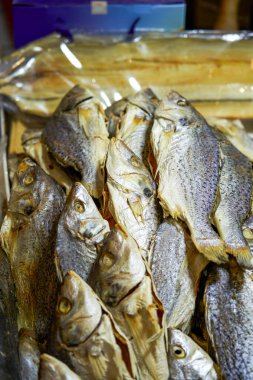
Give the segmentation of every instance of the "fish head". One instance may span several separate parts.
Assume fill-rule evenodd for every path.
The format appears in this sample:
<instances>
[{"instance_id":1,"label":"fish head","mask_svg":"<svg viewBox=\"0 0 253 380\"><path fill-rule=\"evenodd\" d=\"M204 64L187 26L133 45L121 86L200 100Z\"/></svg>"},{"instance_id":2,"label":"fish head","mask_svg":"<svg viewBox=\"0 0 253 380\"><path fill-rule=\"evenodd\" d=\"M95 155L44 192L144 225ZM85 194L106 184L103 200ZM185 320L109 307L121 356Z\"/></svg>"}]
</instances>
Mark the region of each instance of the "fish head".
<instances>
[{"instance_id":1,"label":"fish head","mask_svg":"<svg viewBox=\"0 0 253 380\"><path fill-rule=\"evenodd\" d=\"M159 100L153 91L149 88L145 88L137 93L129 99L130 103L135 105L150 115L153 115L155 110L159 103Z\"/></svg>"},{"instance_id":2,"label":"fish head","mask_svg":"<svg viewBox=\"0 0 253 380\"><path fill-rule=\"evenodd\" d=\"M84 240L88 243L92 244L99 243L103 240L105 234L109 232L109 226L107 221L103 219L96 206L92 198L89 194L85 187L80 183L75 183L72 188L67 200L66 205L63 212L63 217L65 221L67 227L71 234L79 239Z\"/></svg>"},{"instance_id":3,"label":"fish head","mask_svg":"<svg viewBox=\"0 0 253 380\"><path fill-rule=\"evenodd\" d=\"M99 257L94 269L94 273L92 281L93 288L103 301L109 306L116 306L133 288L139 284L145 275L146 269L144 262L136 242L116 225L110 232L105 239L100 251Z\"/></svg>"},{"instance_id":4,"label":"fish head","mask_svg":"<svg viewBox=\"0 0 253 380\"><path fill-rule=\"evenodd\" d=\"M190 103L187 99L175 91L171 91L169 94L162 98L154 114L154 121L151 133L151 143L154 156L156 157L158 166L160 166L161 162L166 158L162 156L167 153L167 148L170 142L171 136L177 131L181 131L193 126L196 126L198 122L205 120Z\"/></svg>"},{"instance_id":5,"label":"fish head","mask_svg":"<svg viewBox=\"0 0 253 380\"><path fill-rule=\"evenodd\" d=\"M85 89L78 85L76 85L70 89L62 99L55 112L54 111L54 115L56 115L63 112L75 112L77 109L79 105L93 97L93 95L89 90Z\"/></svg>"},{"instance_id":6,"label":"fish head","mask_svg":"<svg viewBox=\"0 0 253 380\"><path fill-rule=\"evenodd\" d=\"M29 158L25 158L19 165L16 173L14 177L11 196L9 202L8 211L22 215L27 217L33 213L33 211L39 207L41 200L41 196L44 189L43 177L41 174L41 170L36 163Z\"/></svg>"},{"instance_id":7,"label":"fish head","mask_svg":"<svg viewBox=\"0 0 253 380\"><path fill-rule=\"evenodd\" d=\"M164 134L174 130L179 130L187 128L199 120L203 120L203 118L191 104L188 100L181 95L175 91L172 91L162 99L155 113L155 118L160 120L161 126L163 128Z\"/></svg>"},{"instance_id":8,"label":"fish head","mask_svg":"<svg viewBox=\"0 0 253 380\"><path fill-rule=\"evenodd\" d=\"M132 192L142 197L143 196L148 199L155 195L156 191L156 187L151 175L145 166L139 158L125 145L123 141L112 138L109 147L106 167L109 179L115 183L125 192L131 194Z\"/></svg>"},{"instance_id":9,"label":"fish head","mask_svg":"<svg viewBox=\"0 0 253 380\"><path fill-rule=\"evenodd\" d=\"M184 380L191 378L197 378L204 379L213 380L217 379L217 374L214 368L214 364L209 355L188 336L179 330L175 329L168 329L168 344L169 348L168 355L168 360L170 369L170 373L171 379Z\"/></svg>"},{"instance_id":10,"label":"fish head","mask_svg":"<svg viewBox=\"0 0 253 380\"><path fill-rule=\"evenodd\" d=\"M102 311L100 303L97 297L88 284L84 281L74 272L70 271L65 275L58 297L56 312L56 324L60 341L67 346L72 346L80 344L86 340L92 333L98 325L102 316Z\"/></svg>"}]
</instances>

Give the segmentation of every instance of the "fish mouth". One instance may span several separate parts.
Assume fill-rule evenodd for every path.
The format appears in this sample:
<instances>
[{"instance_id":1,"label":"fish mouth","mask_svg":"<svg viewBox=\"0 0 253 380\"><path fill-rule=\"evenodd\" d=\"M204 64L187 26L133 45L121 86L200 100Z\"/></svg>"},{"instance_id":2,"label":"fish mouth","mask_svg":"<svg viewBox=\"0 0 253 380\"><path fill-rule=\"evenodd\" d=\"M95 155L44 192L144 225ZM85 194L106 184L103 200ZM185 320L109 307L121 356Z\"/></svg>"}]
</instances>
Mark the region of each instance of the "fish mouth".
<instances>
[{"instance_id":1,"label":"fish mouth","mask_svg":"<svg viewBox=\"0 0 253 380\"><path fill-rule=\"evenodd\" d=\"M61 332L68 327L68 324L60 329L59 333L61 341L61 345L67 349L69 348L73 349L74 348L78 349L78 346L81 344L85 343L92 335L97 328L98 328L102 321L102 315L98 323L90 333L77 343L75 344L68 344L64 342L62 336ZM79 320L80 322L85 321L85 324L87 324L90 318L90 321L94 316L95 315L90 315L88 316L84 316L75 318L75 319L68 323L71 325L78 325Z\"/></svg>"},{"instance_id":2,"label":"fish mouth","mask_svg":"<svg viewBox=\"0 0 253 380\"><path fill-rule=\"evenodd\" d=\"M139 281L132 285L130 289L126 289L126 291L123 290L123 291L119 293L119 297L116 295L110 294L112 295L110 295L104 299L105 304L112 307L116 307L118 305L131 294L138 288L141 283L143 279L143 278L139 280ZM111 276L108 281L112 280L114 284L115 282L117 285L117 280L120 276L121 281L125 276L127 280L129 278L128 274L124 274L124 272L121 276L117 275L118 276ZM124 286L122 286L121 289L124 289ZM112 286L109 287L112 288Z\"/></svg>"},{"instance_id":3,"label":"fish mouth","mask_svg":"<svg viewBox=\"0 0 253 380\"><path fill-rule=\"evenodd\" d=\"M96 231L95 229L94 234L92 231L88 233L85 233L85 229L83 234L80 235L84 238L89 242L93 243L94 240L97 240L106 228L106 227L107 226L103 225ZM92 221L92 219L89 220L90 221ZM94 220L95 222L95 219ZM87 221L88 222L88 219Z\"/></svg>"}]
</instances>

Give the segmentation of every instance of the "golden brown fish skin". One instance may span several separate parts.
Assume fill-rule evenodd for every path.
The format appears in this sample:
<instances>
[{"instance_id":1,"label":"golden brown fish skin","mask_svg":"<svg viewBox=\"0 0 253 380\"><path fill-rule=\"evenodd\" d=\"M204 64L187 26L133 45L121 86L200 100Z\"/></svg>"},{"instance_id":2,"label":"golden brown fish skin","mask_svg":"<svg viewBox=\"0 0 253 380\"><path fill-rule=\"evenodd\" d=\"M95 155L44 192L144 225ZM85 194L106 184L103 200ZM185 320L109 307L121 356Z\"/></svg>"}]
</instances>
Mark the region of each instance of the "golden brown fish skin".
<instances>
[{"instance_id":1,"label":"golden brown fish skin","mask_svg":"<svg viewBox=\"0 0 253 380\"><path fill-rule=\"evenodd\" d=\"M39 372L40 354L40 350L39 345L35 338L33 330L21 329L19 332L19 352L20 368L21 366L20 372L22 380L37 380Z\"/></svg>"},{"instance_id":2,"label":"golden brown fish skin","mask_svg":"<svg viewBox=\"0 0 253 380\"><path fill-rule=\"evenodd\" d=\"M97 380L134 379L136 373L134 357L129 343L125 337L117 327L110 314L88 284L83 281L77 274L71 271L65 277L59 293L56 314L54 338L54 347L59 358L63 358L64 362L82 378L85 378Z\"/></svg>"},{"instance_id":3,"label":"golden brown fish skin","mask_svg":"<svg viewBox=\"0 0 253 380\"><path fill-rule=\"evenodd\" d=\"M109 232L109 226L107 221L103 219L96 206L92 198L82 184L77 182L73 186L65 205L58 223L56 242L56 260L60 282L68 271L72 270L76 272L83 280L87 281L94 263L97 258L97 252L96 245L101 243L104 238Z\"/></svg>"},{"instance_id":4,"label":"golden brown fish skin","mask_svg":"<svg viewBox=\"0 0 253 380\"><path fill-rule=\"evenodd\" d=\"M197 344L188 336L179 330L175 329L168 329L168 359L170 370L170 375L169 379L174 380L218 380L218 375L216 372L214 363L207 353Z\"/></svg>"},{"instance_id":5,"label":"golden brown fish skin","mask_svg":"<svg viewBox=\"0 0 253 380\"><path fill-rule=\"evenodd\" d=\"M251 268L253 267L253 257L250 252L250 249L242 232L242 225L250 211L251 205L252 183L252 163L241 152L232 145L222 133L218 131L213 131L219 141L222 154L222 165L220 173L219 186L219 203L214 215L214 221L221 237L225 243L225 247L227 252L235 256L239 264Z\"/></svg>"},{"instance_id":6,"label":"golden brown fish skin","mask_svg":"<svg viewBox=\"0 0 253 380\"><path fill-rule=\"evenodd\" d=\"M149 147L149 141L150 133L153 122L153 118L155 109L158 104L158 99L151 89L148 88L138 92L133 96L129 98L128 104L122 115L116 136L117 138L122 140L146 165L147 160L147 156Z\"/></svg>"},{"instance_id":7,"label":"golden brown fish skin","mask_svg":"<svg viewBox=\"0 0 253 380\"><path fill-rule=\"evenodd\" d=\"M185 220L191 233L193 241L199 251L205 255L208 259L218 263L224 262L228 259L224 248L224 244L212 227L210 221L215 205L219 177L220 163L220 157L219 144L211 129L200 114L192 107L186 99L173 90L162 100L155 113L155 119L151 134L151 143L158 167L159 179L158 193L165 215L169 214L173 217Z\"/></svg>"},{"instance_id":8,"label":"golden brown fish skin","mask_svg":"<svg viewBox=\"0 0 253 380\"><path fill-rule=\"evenodd\" d=\"M107 121L107 126L110 138L115 137L118 129L119 127L121 117L125 110L128 104L128 97L126 97L114 102L110 107L105 108L105 114Z\"/></svg>"},{"instance_id":9,"label":"golden brown fish skin","mask_svg":"<svg viewBox=\"0 0 253 380\"><path fill-rule=\"evenodd\" d=\"M116 322L125 334L131 341L138 363L140 371L141 379L167 380L169 375L166 353L164 321L164 311L162 305L156 295L150 275L143 260L140 250L135 242L130 236L125 234L117 225L111 231L106 239L101 251L100 257L95 266L92 275L92 286L97 293L109 308Z\"/></svg>"},{"instance_id":10,"label":"golden brown fish skin","mask_svg":"<svg viewBox=\"0 0 253 380\"><path fill-rule=\"evenodd\" d=\"M216 358L225 379L230 380L249 380L253 378L252 346L253 342L253 325L252 318L253 312L252 293L253 289L252 270L245 270L238 265L235 260L231 258L230 263L226 265L218 266L213 265L210 271L206 285L204 301L205 305L206 323L207 329Z\"/></svg>"},{"instance_id":11,"label":"golden brown fish skin","mask_svg":"<svg viewBox=\"0 0 253 380\"><path fill-rule=\"evenodd\" d=\"M72 371L68 366L61 361L47 354L42 354L40 358L40 363L39 380L83 380L79 376Z\"/></svg>"},{"instance_id":12,"label":"golden brown fish skin","mask_svg":"<svg viewBox=\"0 0 253 380\"><path fill-rule=\"evenodd\" d=\"M15 288L11 272L10 263L7 256L0 246L0 333L0 353L1 351L0 360L0 379L7 380L22 380L19 374L20 372L20 366L18 352L18 335L17 316L17 312L15 292Z\"/></svg>"},{"instance_id":13,"label":"golden brown fish skin","mask_svg":"<svg viewBox=\"0 0 253 380\"><path fill-rule=\"evenodd\" d=\"M39 167L30 159L26 157L20 164L14 178L12 190L7 212L1 228L1 242L11 264L12 275L16 286L16 293L18 309L18 320L19 328L28 328L35 331L36 340L44 340L48 334L53 314L58 282L54 262L54 244L57 225L60 214L63 207L65 198L62 189Z\"/></svg>"},{"instance_id":14,"label":"golden brown fish skin","mask_svg":"<svg viewBox=\"0 0 253 380\"><path fill-rule=\"evenodd\" d=\"M139 158L121 141L113 138L110 142L108 153L106 166L107 172L107 184L110 196L109 209L117 224L129 234L133 237L141 249L144 255L147 255L151 240L160 222L161 217L159 205L156 196L156 185L151 175L148 170Z\"/></svg>"},{"instance_id":15,"label":"golden brown fish skin","mask_svg":"<svg viewBox=\"0 0 253 380\"><path fill-rule=\"evenodd\" d=\"M199 281L202 272L208 263L208 261L203 255L198 252L191 239L184 224L171 218L167 218L159 227L153 240L149 257L149 264L151 271L154 284L159 298L163 304L166 316L167 327L177 328L186 333L190 332L192 318L194 313Z\"/></svg>"},{"instance_id":16,"label":"golden brown fish skin","mask_svg":"<svg viewBox=\"0 0 253 380\"><path fill-rule=\"evenodd\" d=\"M58 108L50 119L43 131L43 140L54 157L61 165L73 167L76 171L80 173L82 182L87 189L91 196L97 198L101 197L104 186L104 166L109 142L107 129L105 124L104 113L101 103L87 90L83 89L78 86L76 86L66 94Z\"/></svg>"}]
</instances>

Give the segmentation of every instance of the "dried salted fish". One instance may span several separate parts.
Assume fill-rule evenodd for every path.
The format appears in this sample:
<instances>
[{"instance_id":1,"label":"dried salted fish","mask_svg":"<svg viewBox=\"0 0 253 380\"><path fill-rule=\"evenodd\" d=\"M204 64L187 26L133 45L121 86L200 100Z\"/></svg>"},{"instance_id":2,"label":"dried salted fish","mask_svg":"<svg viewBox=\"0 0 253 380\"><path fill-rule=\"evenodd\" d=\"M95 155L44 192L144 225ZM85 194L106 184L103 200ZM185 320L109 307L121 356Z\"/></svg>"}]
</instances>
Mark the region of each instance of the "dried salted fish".
<instances>
[{"instance_id":1,"label":"dried salted fish","mask_svg":"<svg viewBox=\"0 0 253 380\"><path fill-rule=\"evenodd\" d=\"M166 352L164 313L162 305L156 295L150 274L147 270L138 246L132 238L124 233L119 227L115 226L105 240L101 250L101 254L94 268L91 284L97 293L109 308L116 322L129 339L130 339L137 358L141 376L141 379L158 380L167 380L169 375Z\"/></svg>"},{"instance_id":2,"label":"dried salted fish","mask_svg":"<svg viewBox=\"0 0 253 380\"><path fill-rule=\"evenodd\" d=\"M133 237L144 254L147 255L152 237L158 227L160 219L160 211L156 195L156 185L150 173L142 162L121 140L117 140L113 138L110 142L106 164L107 174L107 184L110 196L109 208L116 222L128 233Z\"/></svg>"},{"instance_id":3,"label":"dried salted fish","mask_svg":"<svg viewBox=\"0 0 253 380\"><path fill-rule=\"evenodd\" d=\"M54 346L57 351L59 356L63 355L65 363L71 367L81 378L97 380L130 380L136 378L136 365L130 344L126 338L117 327L110 314L104 307L100 300L92 290L78 275L73 272L69 272L65 277L59 293L56 313Z\"/></svg>"},{"instance_id":4,"label":"dried salted fish","mask_svg":"<svg viewBox=\"0 0 253 380\"><path fill-rule=\"evenodd\" d=\"M185 220L190 230L193 241L199 251L212 261L219 263L227 261L224 244L211 225L211 216L214 209L219 178L220 160L219 144L214 134L203 118L189 103L186 99L173 90L162 100L155 113L155 119L151 134L151 143L158 167L159 179L158 195L165 213L170 215L174 218L179 218Z\"/></svg>"},{"instance_id":5,"label":"dried salted fish","mask_svg":"<svg viewBox=\"0 0 253 380\"><path fill-rule=\"evenodd\" d=\"M162 302L165 310L167 326L180 329L184 332L189 332L191 327L191 323L195 308L195 304L198 288L198 283L202 272L209 261L201 254L197 250L188 233L185 225L170 218L168 218L159 226L152 243L151 251L149 255L149 262L155 287L159 298Z\"/></svg>"},{"instance_id":6,"label":"dried salted fish","mask_svg":"<svg viewBox=\"0 0 253 380\"><path fill-rule=\"evenodd\" d=\"M18 320L19 328L28 328L35 331L35 337L39 340L44 340L48 334L54 310L57 287L56 269L54 263L54 242L57 224L65 199L63 191L41 168L30 159L26 158L19 164L13 183L8 209L1 228L1 242L10 262L13 279L15 283L18 309Z\"/></svg>"},{"instance_id":7,"label":"dried salted fish","mask_svg":"<svg viewBox=\"0 0 253 380\"><path fill-rule=\"evenodd\" d=\"M43 140L54 157L61 165L73 167L76 171L80 173L82 182L92 196L97 198L101 197L104 186L104 168L108 145L109 144L108 133L105 123L104 116L104 112L101 103L87 90L83 89L78 86L74 86L65 96L43 130Z\"/></svg>"},{"instance_id":8,"label":"dried salted fish","mask_svg":"<svg viewBox=\"0 0 253 380\"><path fill-rule=\"evenodd\" d=\"M88 193L84 186L80 183L75 183L67 199L65 206L63 210L58 224L56 242L56 261L60 280L70 270L75 271L83 280L87 281L94 263L97 257L96 245L100 243L109 231L108 223L100 214L92 198Z\"/></svg>"}]
</instances>

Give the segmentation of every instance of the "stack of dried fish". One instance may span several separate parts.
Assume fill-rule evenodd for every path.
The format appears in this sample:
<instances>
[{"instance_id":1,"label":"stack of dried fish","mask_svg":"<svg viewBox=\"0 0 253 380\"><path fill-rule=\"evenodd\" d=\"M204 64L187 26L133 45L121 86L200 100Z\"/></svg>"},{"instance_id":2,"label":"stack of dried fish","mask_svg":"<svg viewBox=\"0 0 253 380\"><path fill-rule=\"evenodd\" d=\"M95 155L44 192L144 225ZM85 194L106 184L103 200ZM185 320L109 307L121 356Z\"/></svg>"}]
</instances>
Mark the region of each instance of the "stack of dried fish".
<instances>
[{"instance_id":1,"label":"stack of dried fish","mask_svg":"<svg viewBox=\"0 0 253 380\"><path fill-rule=\"evenodd\" d=\"M251 301L253 289L253 221L251 201L252 195L252 142L238 123L213 119L207 122L184 97L172 91L160 101L149 88L117 102L104 112L102 104L88 91L76 85L65 96L52 116L42 118L20 111L12 100L4 97L3 108L27 127L22 139L26 157L18 157L7 211L1 226L0 301L1 322L0 343L0 379L48 380L52 379L127 380L178 380L253 379L253 362L251 351L253 340L253 305Z\"/></svg>"}]
</instances>

